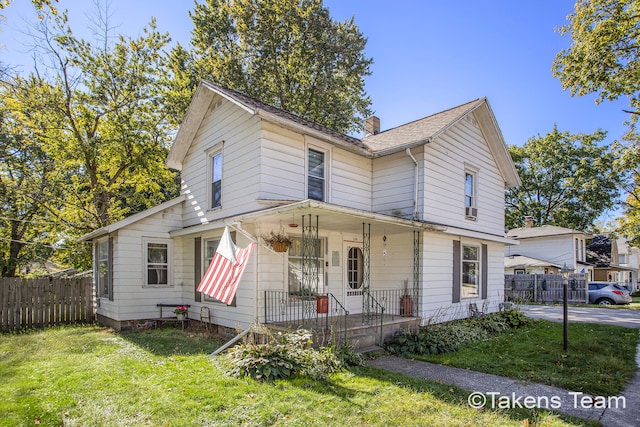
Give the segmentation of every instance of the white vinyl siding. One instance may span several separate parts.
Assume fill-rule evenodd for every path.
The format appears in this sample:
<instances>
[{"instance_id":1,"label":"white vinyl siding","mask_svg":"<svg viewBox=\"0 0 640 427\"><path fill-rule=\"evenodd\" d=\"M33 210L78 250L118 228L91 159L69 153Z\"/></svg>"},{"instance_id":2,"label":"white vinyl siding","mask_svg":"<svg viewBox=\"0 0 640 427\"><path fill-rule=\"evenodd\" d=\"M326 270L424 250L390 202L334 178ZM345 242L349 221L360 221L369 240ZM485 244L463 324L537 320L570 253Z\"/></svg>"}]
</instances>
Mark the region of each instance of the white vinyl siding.
<instances>
[{"instance_id":1,"label":"white vinyl siding","mask_svg":"<svg viewBox=\"0 0 640 427\"><path fill-rule=\"evenodd\" d=\"M230 102L214 97L212 105L206 114L183 161L183 168L181 173L182 191L187 197L187 201L184 205L184 226L194 225L250 210L256 210L263 207L257 203L259 187L260 152L259 148L261 120ZM221 209L211 210L211 191L212 165L208 163L211 157L206 154L210 150L215 150L224 142L222 154L222 169L225 174L221 184L222 204Z\"/></svg>"},{"instance_id":2,"label":"white vinyl siding","mask_svg":"<svg viewBox=\"0 0 640 427\"><path fill-rule=\"evenodd\" d=\"M414 185L415 177L415 165L411 159L403 151L379 158L373 159L373 197L372 204L374 213L375 212L398 217L409 218L413 218L415 189ZM422 150L413 149L413 153L415 158L421 163L422 155ZM421 177L418 182L422 182ZM421 170L420 175L424 174ZM421 195L419 191L419 199Z\"/></svg>"},{"instance_id":3,"label":"white vinyl siding","mask_svg":"<svg viewBox=\"0 0 640 427\"><path fill-rule=\"evenodd\" d=\"M425 145L425 175L423 204L424 220L456 226L499 235L504 233L504 181L481 131L475 121L468 119L463 119L433 141ZM465 188L465 172L469 170L469 164L476 168L475 205L478 217L474 223L467 220L464 212ZM481 186L478 179L481 176Z\"/></svg>"}]
</instances>

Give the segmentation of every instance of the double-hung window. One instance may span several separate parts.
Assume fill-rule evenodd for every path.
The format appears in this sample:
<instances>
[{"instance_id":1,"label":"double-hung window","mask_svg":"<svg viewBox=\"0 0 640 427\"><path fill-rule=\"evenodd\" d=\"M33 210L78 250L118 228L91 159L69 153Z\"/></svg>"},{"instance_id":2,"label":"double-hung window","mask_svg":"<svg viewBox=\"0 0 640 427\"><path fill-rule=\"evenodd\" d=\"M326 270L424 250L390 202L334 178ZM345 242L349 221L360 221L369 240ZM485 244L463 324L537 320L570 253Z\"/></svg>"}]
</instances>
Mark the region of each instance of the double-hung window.
<instances>
[{"instance_id":1,"label":"double-hung window","mask_svg":"<svg viewBox=\"0 0 640 427\"><path fill-rule=\"evenodd\" d=\"M168 242L156 241L145 241L145 286L167 286L171 284L169 272L170 246Z\"/></svg>"},{"instance_id":2,"label":"double-hung window","mask_svg":"<svg viewBox=\"0 0 640 427\"><path fill-rule=\"evenodd\" d=\"M318 254L308 254L305 258L302 238L294 236L288 250L288 287L291 295L304 295L313 294L320 292L324 289L324 268L325 264L324 257L325 244L324 239L312 240L306 243L314 247ZM305 265L305 263L314 263L314 265ZM317 284L315 279L317 273Z\"/></svg>"},{"instance_id":3,"label":"double-hung window","mask_svg":"<svg viewBox=\"0 0 640 427\"><path fill-rule=\"evenodd\" d=\"M314 200L325 201L326 182L325 175L325 154L324 152L309 148L308 151L307 190L307 197Z\"/></svg>"},{"instance_id":4,"label":"double-hung window","mask_svg":"<svg viewBox=\"0 0 640 427\"><path fill-rule=\"evenodd\" d=\"M478 246L462 245L462 269L461 298L467 298L476 297L479 295L480 273L480 249Z\"/></svg>"},{"instance_id":5,"label":"double-hung window","mask_svg":"<svg viewBox=\"0 0 640 427\"><path fill-rule=\"evenodd\" d=\"M466 219L476 220L478 210L477 209L477 171L467 169L465 172L464 193L465 215Z\"/></svg>"},{"instance_id":6,"label":"double-hung window","mask_svg":"<svg viewBox=\"0 0 640 427\"><path fill-rule=\"evenodd\" d=\"M101 241L97 242L96 247L96 286L99 297L109 297L110 265L111 259L110 261L109 238Z\"/></svg>"},{"instance_id":7,"label":"double-hung window","mask_svg":"<svg viewBox=\"0 0 640 427\"><path fill-rule=\"evenodd\" d=\"M221 204L222 180L222 153L218 153L210 156L210 167L211 165L210 174L210 209L220 208Z\"/></svg>"},{"instance_id":8,"label":"double-hung window","mask_svg":"<svg viewBox=\"0 0 640 427\"><path fill-rule=\"evenodd\" d=\"M471 208L475 207L475 174L467 171L465 174L465 208Z\"/></svg>"}]
</instances>

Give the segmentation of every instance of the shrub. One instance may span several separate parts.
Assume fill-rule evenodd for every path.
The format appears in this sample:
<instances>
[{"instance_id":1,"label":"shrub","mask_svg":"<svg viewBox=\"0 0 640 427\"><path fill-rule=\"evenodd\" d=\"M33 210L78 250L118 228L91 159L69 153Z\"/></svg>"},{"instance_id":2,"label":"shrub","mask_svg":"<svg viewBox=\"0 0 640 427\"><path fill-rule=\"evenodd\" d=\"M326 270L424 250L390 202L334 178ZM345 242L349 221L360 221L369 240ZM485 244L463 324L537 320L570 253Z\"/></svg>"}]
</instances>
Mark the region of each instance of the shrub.
<instances>
[{"instance_id":1,"label":"shrub","mask_svg":"<svg viewBox=\"0 0 640 427\"><path fill-rule=\"evenodd\" d=\"M358 353L353 346L347 343L340 343L333 347L334 356L339 362L341 366L362 366L365 364L365 360L362 354Z\"/></svg>"},{"instance_id":2,"label":"shrub","mask_svg":"<svg viewBox=\"0 0 640 427\"><path fill-rule=\"evenodd\" d=\"M441 354L455 351L461 346L468 343L484 340L497 335L509 329L521 327L530 324L532 320L519 311L514 309L490 314L479 318L458 320L443 324L428 325L421 327L416 331L402 331L396 334L385 346L387 351L404 356L411 354Z\"/></svg>"},{"instance_id":3,"label":"shrub","mask_svg":"<svg viewBox=\"0 0 640 427\"><path fill-rule=\"evenodd\" d=\"M491 336L485 330L468 322L455 321L447 324L443 324L431 325L419 328L417 331L405 331L398 334L386 345L386 349L392 353L401 355L416 354L437 354L446 353L454 351L461 345L471 342L485 339Z\"/></svg>"},{"instance_id":4,"label":"shrub","mask_svg":"<svg viewBox=\"0 0 640 427\"><path fill-rule=\"evenodd\" d=\"M340 365L331 348L327 347L318 350L311 348L311 334L303 329L293 333L282 334L275 343L259 344L244 343L233 348L228 353L231 366L229 373L234 376L239 377L247 376L259 380L270 381L295 375L309 376L314 379L326 380L328 373L335 372Z\"/></svg>"},{"instance_id":5,"label":"shrub","mask_svg":"<svg viewBox=\"0 0 640 427\"><path fill-rule=\"evenodd\" d=\"M518 328L529 325L533 322L533 320L517 309L510 309L495 313L496 317L501 319L511 328Z\"/></svg>"}]
</instances>

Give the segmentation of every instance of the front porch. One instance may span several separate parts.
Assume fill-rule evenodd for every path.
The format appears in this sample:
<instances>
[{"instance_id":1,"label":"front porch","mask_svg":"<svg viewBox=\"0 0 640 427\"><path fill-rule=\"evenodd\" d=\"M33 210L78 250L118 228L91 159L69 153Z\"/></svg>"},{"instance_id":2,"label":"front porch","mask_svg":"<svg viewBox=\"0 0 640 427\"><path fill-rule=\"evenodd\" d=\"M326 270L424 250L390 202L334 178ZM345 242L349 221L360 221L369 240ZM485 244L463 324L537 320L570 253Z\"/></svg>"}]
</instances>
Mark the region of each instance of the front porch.
<instances>
[{"instance_id":1,"label":"front porch","mask_svg":"<svg viewBox=\"0 0 640 427\"><path fill-rule=\"evenodd\" d=\"M285 291L265 291L264 322L271 330L289 331L302 328L313 332L315 344L325 345L331 342L347 342L357 349L380 346L398 330L417 328L420 323L417 305L412 302L417 300L417 296L400 289L367 291L362 295L362 312L350 314L332 293L295 294Z\"/></svg>"}]
</instances>

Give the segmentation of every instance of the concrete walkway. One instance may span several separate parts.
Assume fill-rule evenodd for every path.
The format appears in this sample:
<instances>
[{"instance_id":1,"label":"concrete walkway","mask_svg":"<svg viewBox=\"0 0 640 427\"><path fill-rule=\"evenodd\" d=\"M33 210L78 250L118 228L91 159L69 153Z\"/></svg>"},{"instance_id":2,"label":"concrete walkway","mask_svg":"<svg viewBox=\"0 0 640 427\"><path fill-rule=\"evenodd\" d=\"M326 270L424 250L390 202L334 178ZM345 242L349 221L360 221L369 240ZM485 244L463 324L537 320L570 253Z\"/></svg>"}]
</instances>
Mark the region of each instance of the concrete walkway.
<instances>
[{"instance_id":1,"label":"concrete walkway","mask_svg":"<svg viewBox=\"0 0 640 427\"><path fill-rule=\"evenodd\" d=\"M509 378L452 367L390 356L383 356L368 361L368 365L418 378L428 379L457 386L472 392L468 400L469 405L476 408L537 408L553 410L573 416L599 421L604 427L635 427L640 425L640 369L636 374L620 396L592 396L555 387L521 381ZM611 323L629 327L640 327L640 312L628 313L632 310L619 310L584 308L579 309L574 307L569 309L570 321L580 321L602 323ZM530 306L522 309L529 316L551 320L562 321L562 306L556 314L556 307L542 306ZM636 364L640 367L640 345L636 355ZM610 318L618 318L611 322Z\"/></svg>"}]
</instances>

